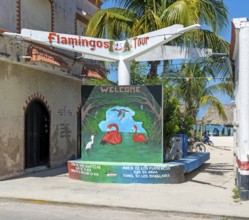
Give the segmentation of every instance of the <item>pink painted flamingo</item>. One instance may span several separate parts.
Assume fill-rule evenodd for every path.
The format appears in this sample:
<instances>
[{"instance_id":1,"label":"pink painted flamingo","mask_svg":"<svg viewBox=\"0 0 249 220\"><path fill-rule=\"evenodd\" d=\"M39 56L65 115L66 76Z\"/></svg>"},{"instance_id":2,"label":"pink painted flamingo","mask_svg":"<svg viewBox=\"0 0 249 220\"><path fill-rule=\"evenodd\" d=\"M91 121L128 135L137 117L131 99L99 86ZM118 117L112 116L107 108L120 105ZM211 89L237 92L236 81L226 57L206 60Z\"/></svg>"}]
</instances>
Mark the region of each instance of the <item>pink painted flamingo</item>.
<instances>
[{"instance_id":1,"label":"pink painted flamingo","mask_svg":"<svg viewBox=\"0 0 249 220\"><path fill-rule=\"evenodd\" d=\"M132 129L134 131L133 140L134 142L147 143L147 139L145 135L143 134L137 134L137 127L135 124Z\"/></svg>"},{"instance_id":2,"label":"pink painted flamingo","mask_svg":"<svg viewBox=\"0 0 249 220\"><path fill-rule=\"evenodd\" d=\"M107 132L102 139L100 143L103 144L109 143L114 145L119 144L122 142L122 137L120 133L119 134L119 129L117 124L113 123L114 124L109 124L107 127ZM116 128L114 129L116 130L111 130L112 127Z\"/></svg>"}]
</instances>

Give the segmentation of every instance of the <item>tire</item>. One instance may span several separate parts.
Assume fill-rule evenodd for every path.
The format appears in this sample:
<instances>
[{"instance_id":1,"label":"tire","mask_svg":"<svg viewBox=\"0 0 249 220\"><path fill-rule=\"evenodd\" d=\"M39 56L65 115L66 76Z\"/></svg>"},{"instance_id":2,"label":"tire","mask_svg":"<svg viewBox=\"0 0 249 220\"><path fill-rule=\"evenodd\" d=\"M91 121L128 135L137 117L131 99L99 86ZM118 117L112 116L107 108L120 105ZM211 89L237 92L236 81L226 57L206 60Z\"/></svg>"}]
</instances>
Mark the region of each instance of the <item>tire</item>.
<instances>
[{"instance_id":1,"label":"tire","mask_svg":"<svg viewBox=\"0 0 249 220\"><path fill-rule=\"evenodd\" d=\"M196 142L191 146L191 152L197 152L197 148L195 147L199 144Z\"/></svg>"},{"instance_id":2,"label":"tire","mask_svg":"<svg viewBox=\"0 0 249 220\"><path fill-rule=\"evenodd\" d=\"M188 152L193 152L193 145L188 145Z\"/></svg>"},{"instance_id":3,"label":"tire","mask_svg":"<svg viewBox=\"0 0 249 220\"><path fill-rule=\"evenodd\" d=\"M196 152L206 152L206 148L204 144L200 143L199 142L196 146Z\"/></svg>"},{"instance_id":4,"label":"tire","mask_svg":"<svg viewBox=\"0 0 249 220\"><path fill-rule=\"evenodd\" d=\"M214 147L214 145L212 141L208 141L208 143L207 144L212 147Z\"/></svg>"}]
</instances>

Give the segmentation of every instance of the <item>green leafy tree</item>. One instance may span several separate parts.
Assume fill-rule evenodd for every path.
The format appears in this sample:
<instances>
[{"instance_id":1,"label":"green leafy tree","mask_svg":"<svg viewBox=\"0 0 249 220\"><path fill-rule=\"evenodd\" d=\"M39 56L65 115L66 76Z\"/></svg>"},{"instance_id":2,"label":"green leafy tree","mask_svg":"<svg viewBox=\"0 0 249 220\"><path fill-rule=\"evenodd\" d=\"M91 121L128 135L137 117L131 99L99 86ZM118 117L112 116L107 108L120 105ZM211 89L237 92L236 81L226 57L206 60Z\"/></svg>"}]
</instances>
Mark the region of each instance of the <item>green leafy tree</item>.
<instances>
[{"instance_id":1,"label":"green leafy tree","mask_svg":"<svg viewBox=\"0 0 249 220\"><path fill-rule=\"evenodd\" d=\"M196 120L199 108L208 105L212 105L216 107L221 118L226 119L226 115L222 104L216 96L215 98L215 94L219 93L232 94L233 90L232 84L228 82L223 82L219 81L215 83L217 76L210 67L207 63L189 62L183 65L180 69L177 69L172 73L168 75L174 88L174 91L176 95L183 103L185 107L184 111L187 115L191 115L195 121ZM212 85L209 80L213 80L214 82Z\"/></svg>"},{"instance_id":2,"label":"green leafy tree","mask_svg":"<svg viewBox=\"0 0 249 220\"><path fill-rule=\"evenodd\" d=\"M179 38L169 43L176 45L190 45L203 48L212 48L216 52L228 52L228 43L226 42L217 35L223 28L227 26L228 21L227 14L227 9L222 0L142 0L115 0L117 7L110 8L97 11L90 20L86 28L86 35L89 36L113 39L124 39L156 30L176 24L182 24L186 26L199 23L207 28L187 33L181 38ZM149 71L149 77L151 78L157 76L157 67L159 63L158 61L150 61L151 68Z\"/></svg>"},{"instance_id":3,"label":"green leafy tree","mask_svg":"<svg viewBox=\"0 0 249 220\"><path fill-rule=\"evenodd\" d=\"M90 78L87 82L87 85L91 85L96 86L100 85L104 86L103 85L107 86L110 85L108 86L114 85L114 83L105 78L101 79L94 78Z\"/></svg>"},{"instance_id":4,"label":"green leafy tree","mask_svg":"<svg viewBox=\"0 0 249 220\"><path fill-rule=\"evenodd\" d=\"M163 120L164 128L163 132L164 142L164 151L165 153L169 147L170 149L170 141L172 137L174 137L175 134L180 131L180 127L179 120L181 116L180 111L180 107L181 105L178 99L173 94L173 88L170 86L166 87L164 87L164 116Z\"/></svg>"}]
</instances>

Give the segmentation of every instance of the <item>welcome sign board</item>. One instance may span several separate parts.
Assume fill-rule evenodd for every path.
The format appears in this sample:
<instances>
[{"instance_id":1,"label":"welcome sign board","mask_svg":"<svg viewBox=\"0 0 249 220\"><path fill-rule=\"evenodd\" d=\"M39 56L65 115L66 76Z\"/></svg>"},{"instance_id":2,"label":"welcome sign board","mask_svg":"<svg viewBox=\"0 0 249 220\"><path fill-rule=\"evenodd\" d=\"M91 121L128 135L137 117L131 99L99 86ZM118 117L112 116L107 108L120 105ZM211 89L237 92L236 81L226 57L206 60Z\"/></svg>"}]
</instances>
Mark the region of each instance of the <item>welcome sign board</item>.
<instances>
[{"instance_id":1,"label":"welcome sign board","mask_svg":"<svg viewBox=\"0 0 249 220\"><path fill-rule=\"evenodd\" d=\"M86 161L126 162L163 163L162 118L162 86L82 86L82 101L83 105L81 111L81 131L82 135L81 142L82 155L81 160Z\"/></svg>"}]
</instances>

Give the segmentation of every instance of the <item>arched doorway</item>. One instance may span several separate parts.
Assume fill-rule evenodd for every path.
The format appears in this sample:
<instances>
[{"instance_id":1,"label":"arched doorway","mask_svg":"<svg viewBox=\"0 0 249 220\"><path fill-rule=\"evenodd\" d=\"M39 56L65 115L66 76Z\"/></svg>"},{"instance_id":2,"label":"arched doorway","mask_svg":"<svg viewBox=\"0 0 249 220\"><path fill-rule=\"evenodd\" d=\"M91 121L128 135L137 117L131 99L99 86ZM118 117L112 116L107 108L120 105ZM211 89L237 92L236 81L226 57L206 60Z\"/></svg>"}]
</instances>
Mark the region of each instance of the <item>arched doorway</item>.
<instances>
[{"instance_id":1,"label":"arched doorway","mask_svg":"<svg viewBox=\"0 0 249 220\"><path fill-rule=\"evenodd\" d=\"M47 109L43 104L43 103L37 100L33 100L29 105L25 114L25 169L44 165L49 166L49 130L50 132L49 125L50 127L49 113Z\"/></svg>"}]
</instances>

